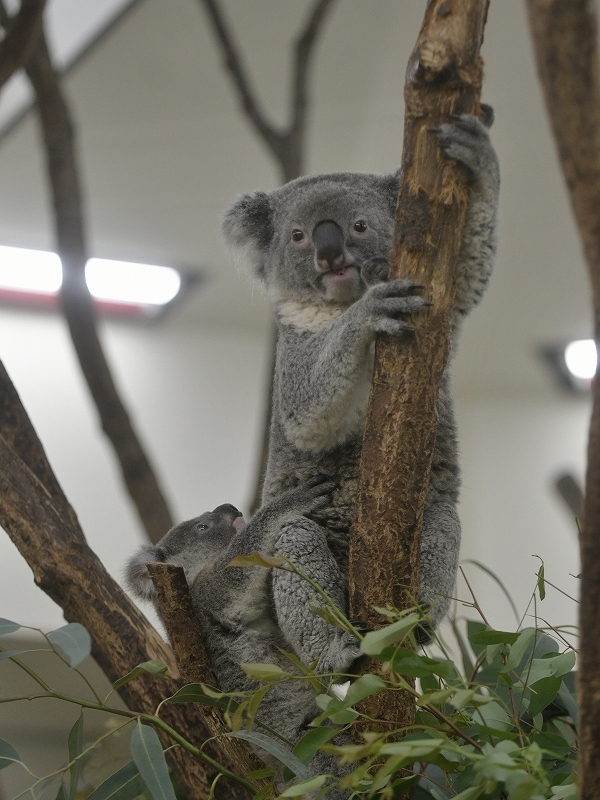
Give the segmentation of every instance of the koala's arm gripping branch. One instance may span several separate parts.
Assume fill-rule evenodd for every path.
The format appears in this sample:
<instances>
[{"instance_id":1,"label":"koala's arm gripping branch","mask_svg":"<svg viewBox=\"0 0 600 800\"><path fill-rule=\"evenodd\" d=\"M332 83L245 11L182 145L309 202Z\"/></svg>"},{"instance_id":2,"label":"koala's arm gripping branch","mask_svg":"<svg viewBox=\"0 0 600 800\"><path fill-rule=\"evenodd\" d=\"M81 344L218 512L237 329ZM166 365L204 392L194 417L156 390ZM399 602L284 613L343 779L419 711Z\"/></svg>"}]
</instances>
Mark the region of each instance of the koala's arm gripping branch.
<instances>
[{"instance_id":1,"label":"koala's arm gripping branch","mask_svg":"<svg viewBox=\"0 0 600 800\"><path fill-rule=\"evenodd\" d=\"M558 153L584 249L592 285L596 340L600 339L600 68L597 39L598 29L595 4L581 0L566 3L553 0L528 0L527 4L538 69ZM579 797L585 800L596 798L600 784L600 674L598 668L600 657L600 618L598 611L600 600L600 381L597 376L594 385L594 398L588 445L588 458L582 528L580 536L581 569L580 644L577 676L580 713Z\"/></svg>"},{"instance_id":2,"label":"koala's arm gripping branch","mask_svg":"<svg viewBox=\"0 0 600 800\"><path fill-rule=\"evenodd\" d=\"M405 609L418 594L419 580L420 531L436 432L436 404L438 389L449 353L451 316L455 291L455 273L467 209L468 187L452 163L443 160L430 129L447 121L450 114L478 113L483 64L479 55L489 0L429 0L421 31L408 64L405 88L406 109L401 181L397 207L391 277L402 277L424 285L423 296L434 305L413 320L417 332L409 343L380 334L376 346L375 369L363 443L356 517L351 536L349 585L351 614L377 626L381 623L372 606L388 603ZM383 719L408 719L414 711L411 703L399 695L398 707L370 708L368 713Z\"/></svg>"},{"instance_id":3,"label":"koala's arm gripping branch","mask_svg":"<svg viewBox=\"0 0 600 800\"><path fill-rule=\"evenodd\" d=\"M0 44L0 87L2 87L12 75L16 71L26 63L39 36L42 24L42 16L45 5L45 0L22 0L20 9L14 20L10 18L3 4L0 3L0 23L6 31L6 35Z\"/></svg>"},{"instance_id":4,"label":"koala's arm gripping branch","mask_svg":"<svg viewBox=\"0 0 600 800\"><path fill-rule=\"evenodd\" d=\"M166 663L172 675L177 676L177 666L169 647L107 572L95 554L88 546L75 514L59 485L33 427L8 376L0 362L0 525L7 533L32 569L35 582L63 609L66 620L79 622L87 627L93 640L93 654L111 682L130 672L136 665L150 659L158 659ZM235 772L237 768L215 741L203 744L212 734L197 709L188 704L178 705L164 704L161 713L162 719L196 746L202 745L209 755ZM174 748L167 754L189 800L208 798L214 773L180 748ZM137 679L125 685L119 692L130 709L153 715L158 704L176 691L181 682ZM246 799L246 790L227 782L228 798Z\"/></svg>"}]
</instances>

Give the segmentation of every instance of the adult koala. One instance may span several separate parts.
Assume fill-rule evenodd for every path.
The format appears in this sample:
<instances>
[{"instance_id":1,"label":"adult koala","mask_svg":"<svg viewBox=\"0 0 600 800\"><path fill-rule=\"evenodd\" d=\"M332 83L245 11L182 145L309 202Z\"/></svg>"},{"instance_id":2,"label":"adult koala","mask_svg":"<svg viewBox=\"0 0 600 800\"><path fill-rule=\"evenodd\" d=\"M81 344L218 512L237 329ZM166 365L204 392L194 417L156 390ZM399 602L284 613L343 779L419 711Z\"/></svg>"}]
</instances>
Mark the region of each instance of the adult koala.
<instances>
[{"instance_id":1,"label":"adult koala","mask_svg":"<svg viewBox=\"0 0 600 800\"><path fill-rule=\"evenodd\" d=\"M344 574L347 570L349 529L353 518L362 437L373 366L374 340L378 331L405 337L411 330L402 317L419 311L425 305L418 287L403 279L387 281L399 176L348 173L302 177L268 193L260 192L240 196L224 217L224 232L227 243L244 254L253 272L266 287L277 313L278 335L269 459L264 488L263 503L316 474L330 475L340 481L329 505L315 513L315 525L323 525L331 551ZM462 165L470 175L470 199L457 271L457 287L453 321L455 335L462 319L480 300L491 273L496 243L496 223L499 188L499 165L485 125L471 115L461 115L436 130L442 152ZM460 524L456 509L460 482L452 399L447 371L438 396L438 430L422 529L420 603L430 608L430 622L434 628L447 611L455 582L460 542Z\"/></svg>"}]
</instances>

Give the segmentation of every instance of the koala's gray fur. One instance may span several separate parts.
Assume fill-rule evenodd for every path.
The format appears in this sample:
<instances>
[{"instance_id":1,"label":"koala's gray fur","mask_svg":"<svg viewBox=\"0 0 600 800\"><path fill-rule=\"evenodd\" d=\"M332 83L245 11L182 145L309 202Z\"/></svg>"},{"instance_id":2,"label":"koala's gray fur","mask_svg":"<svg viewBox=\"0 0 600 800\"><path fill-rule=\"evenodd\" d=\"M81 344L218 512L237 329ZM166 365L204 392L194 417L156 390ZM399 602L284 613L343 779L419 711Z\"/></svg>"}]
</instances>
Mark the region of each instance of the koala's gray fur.
<instances>
[{"instance_id":1,"label":"koala's gray fur","mask_svg":"<svg viewBox=\"0 0 600 800\"><path fill-rule=\"evenodd\" d=\"M233 505L224 505L175 527L155 546L144 546L130 559L126 571L127 584L137 596L155 602L156 594L145 564L155 561L177 563L183 567L190 587L194 608L219 686L224 691L241 691L258 687L240 668L240 663L275 663L288 672L295 669L278 648L294 651L306 664L318 661L318 671L346 671L360 653L356 638L333 627L310 610L315 591L305 581L278 570L268 570L258 567L243 568L227 566L234 557L257 551L267 555L281 554L293 559L301 570L318 562L316 578L339 606L344 609L344 582L323 534L305 514L313 514L330 500L333 482L313 478L302 486L283 492L271 503L263 506L246 527L240 512ZM320 713L312 688L304 686L302 681L287 681L270 688L260 706L257 717L294 744L306 731L305 726ZM335 760L318 752L310 765L315 773L342 774ZM260 752L261 759L272 761L266 753ZM332 799L343 796L329 792Z\"/></svg>"},{"instance_id":2,"label":"koala's gray fur","mask_svg":"<svg viewBox=\"0 0 600 800\"><path fill-rule=\"evenodd\" d=\"M347 568L349 529L353 518L362 435L372 373L375 335L381 331L400 336L409 335L403 316L420 311L425 302L407 280L387 280L399 175L339 173L300 178L270 192L242 195L224 216L225 240L244 255L255 274L266 287L277 313L278 336L269 460L264 488L263 503L316 474L330 475L340 481L331 503L314 514L313 529L322 524L331 551L344 574ZM470 198L458 268L452 332L456 337L462 318L479 302L490 277L496 244L496 222L499 187L499 166L486 127L473 116L463 115L435 130L441 144L440 169L444 154L458 161L470 173ZM435 627L447 611L455 582L460 541L460 525L456 509L460 484L453 407L448 373L444 375L438 401L438 431L422 530L420 603L430 607L431 624Z\"/></svg>"}]
</instances>

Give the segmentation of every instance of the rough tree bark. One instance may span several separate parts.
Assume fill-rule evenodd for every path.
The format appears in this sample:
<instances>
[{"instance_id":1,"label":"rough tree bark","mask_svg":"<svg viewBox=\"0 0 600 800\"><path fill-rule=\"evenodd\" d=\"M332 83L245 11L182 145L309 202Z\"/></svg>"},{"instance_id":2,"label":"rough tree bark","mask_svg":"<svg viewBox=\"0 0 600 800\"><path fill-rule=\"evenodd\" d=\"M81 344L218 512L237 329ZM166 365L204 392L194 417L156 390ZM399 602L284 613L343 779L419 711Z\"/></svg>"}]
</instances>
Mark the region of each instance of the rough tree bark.
<instances>
[{"instance_id":1,"label":"rough tree bark","mask_svg":"<svg viewBox=\"0 0 600 800\"><path fill-rule=\"evenodd\" d=\"M158 480L118 392L99 339L93 302L85 281L85 268L87 253L83 206L77 166L74 130L58 77L52 65L42 28L40 27L24 67L35 91L46 153L50 186L52 194L57 248L63 265L63 283L61 291L61 302L81 368L98 411L103 429L111 442L120 464L125 483L150 540L155 543L172 527L173 521ZM4 5L0 1L0 12L3 22L9 19Z\"/></svg>"},{"instance_id":2,"label":"rough tree bark","mask_svg":"<svg viewBox=\"0 0 600 800\"><path fill-rule=\"evenodd\" d=\"M327 16L336 0L315 0L303 29L295 42L290 91L290 109L288 125L283 129L278 129L270 122L262 109L252 86L242 59L218 0L198 0L208 15L215 37L220 47L224 64L230 76L234 90L238 96L242 111L278 164L283 184L304 174L305 154L305 139L309 101L308 84L316 42ZM275 361L276 333L273 325L271 335L272 339L271 358L268 385L265 394L265 410L255 489L250 508L251 515L261 506L262 492L269 452L269 441L272 406L273 373Z\"/></svg>"},{"instance_id":3,"label":"rough tree bark","mask_svg":"<svg viewBox=\"0 0 600 800\"><path fill-rule=\"evenodd\" d=\"M158 704L183 685L172 651L105 569L86 542L76 516L57 481L35 432L8 376L0 363L0 522L33 571L35 581L63 610L67 620L81 622L89 631L94 643L93 654L108 677L113 682L142 662L151 659L163 660L176 680L168 684L158 680L146 678L136 679L119 690L129 708L153 715ZM205 800L216 772L179 748L175 748L168 754L189 800ZM214 734L197 707L189 704L165 705L161 709L161 718L198 747ZM238 742L219 744L213 741L202 746L206 753L237 775L240 764ZM246 790L234 783L221 781L218 786L227 788L223 798L247 798Z\"/></svg>"},{"instance_id":4,"label":"rough tree bark","mask_svg":"<svg viewBox=\"0 0 600 800\"><path fill-rule=\"evenodd\" d=\"M527 4L538 70L549 116L572 206L581 237L591 279L596 341L600 340L600 89L596 5L592 0L528 0ZM580 536L581 571L580 610L580 647L578 663L578 703L580 711L579 742L579 797L583 800L598 798L600 779L600 617L597 610L600 606L600 380L595 379L593 393L593 406L588 445L588 459L582 528Z\"/></svg>"},{"instance_id":5,"label":"rough tree bark","mask_svg":"<svg viewBox=\"0 0 600 800\"><path fill-rule=\"evenodd\" d=\"M0 22L5 31L5 37L0 44L0 89L14 72L21 68L27 61L36 43L42 28L42 16L46 0L22 0L18 14L11 20L7 14L0 14Z\"/></svg>"},{"instance_id":6,"label":"rough tree bark","mask_svg":"<svg viewBox=\"0 0 600 800\"><path fill-rule=\"evenodd\" d=\"M466 212L468 188L460 172L440 154L436 139L428 129L447 121L449 114L478 113L483 65L479 54L489 0L429 0L421 32L408 63L405 88L405 123L401 181L399 189L391 277L404 277L424 286L423 296L434 304L431 309L412 321L417 330L411 343L384 335L377 336L374 374L363 443L355 523L350 536L350 614L378 627L381 623L372 606L390 604L402 610L413 605L418 592L420 530L436 431L436 401L440 380L447 361L450 344L450 314L454 297L454 274ZM414 720L414 705L408 693L395 693L396 703L374 697L368 706L368 713L389 723Z\"/></svg>"},{"instance_id":7,"label":"rough tree bark","mask_svg":"<svg viewBox=\"0 0 600 800\"><path fill-rule=\"evenodd\" d=\"M183 568L178 565L166 563L148 563L148 570L157 592L159 611L168 634L181 675L185 683L203 683L217 688L218 683L214 675L206 649L203 643L201 630L193 610L192 600ZM221 747L227 752L230 762L236 764L236 774L245 775L264 766L253 751L237 738L225 738L221 740ZM230 733L220 713L215 707L207 706L203 710L203 718L207 726L215 736Z\"/></svg>"}]
</instances>

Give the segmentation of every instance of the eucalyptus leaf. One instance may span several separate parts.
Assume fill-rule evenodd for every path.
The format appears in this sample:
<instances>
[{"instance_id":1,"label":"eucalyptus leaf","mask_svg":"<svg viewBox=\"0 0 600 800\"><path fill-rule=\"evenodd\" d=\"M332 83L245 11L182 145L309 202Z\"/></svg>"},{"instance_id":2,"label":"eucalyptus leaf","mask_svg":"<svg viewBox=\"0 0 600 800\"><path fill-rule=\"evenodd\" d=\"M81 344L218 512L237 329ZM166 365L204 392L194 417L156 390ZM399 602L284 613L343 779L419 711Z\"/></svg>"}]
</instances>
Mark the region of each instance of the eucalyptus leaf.
<instances>
[{"instance_id":1,"label":"eucalyptus leaf","mask_svg":"<svg viewBox=\"0 0 600 800\"><path fill-rule=\"evenodd\" d=\"M89 795L87 796L86 800L133 800L145 792L145 786L135 762L129 762L106 780Z\"/></svg>"},{"instance_id":2,"label":"eucalyptus leaf","mask_svg":"<svg viewBox=\"0 0 600 800\"><path fill-rule=\"evenodd\" d=\"M373 656L379 655L384 649L404 639L419 623L421 619L420 615L416 612L412 612L400 620L379 630L368 632L361 642L360 648L363 653Z\"/></svg>"},{"instance_id":3,"label":"eucalyptus leaf","mask_svg":"<svg viewBox=\"0 0 600 800\"><path fill-rule=\"evenodd\" d=\"M352 706L364 699L386 688L386 684L382 679L375 675L366 673L359 678L350 685L345 697L341 702L346 707Z\"/></svg>"},{"instance_id":4,"label":"eucalyptus leaf","mask_svg":"<svg viewBox=\"0 0 600 800\"><path fill-rule=\"evenodd\" d=\"M547 657L532 660L531 664L524 671L521 676L522 680L527 682L531 685L544 678L554 676L561 676L571 671L575 665L576 657L574 651L569 650L559 655L551 655Z\"/></svg>"},{"instance_id":5,"label":"eucalyptus leaf","mask_svg":"<svg viewBox=\"0 0 600 800\"><path fill-rule=\"evenodd\" d=\"M322 787L328 776L324 775L319 775L289 787L281 793L281 797L297 797L306 795L307 793L315 791Z\"/></svg>"},{"instance_id":6,"label":"eucalyptus leaf","mask_svg":"<svg viewBox=\"0 0 600 800\"><path fill-rule=\"evenodd\" d=\"M511 645L509 654L506 663L501 671L508 672L516 670L521 663L528 647L536 632L536 628L528 628L521 631L516 641Z\"/></svg>"},{"instance_id":7,"label":"eucalyptus leaf","mask_svg":"<svg viewBox=\"0 0 600 800\"><path fill-rule=\"evenodd\" d=\"M516 642L520 634L516 632L500 631L489 628L474 633L469 636L470 641L474 644L490 645L503 644L512 644Z\"/></svg>"},{"instance_id":8,"label":"eucalyptus leaf","mask_svg":"<svg viewBox=\"0 0 600 800\"><path fill-rule=\"evenodd\" d=\"M73 762L70 767L70 781L68 795L69 800L74 798L81 773L82 763L80 758L83 748L83 713L81 711L68 736L68 743L69 761Z\"/></svg>"},{"instance_id":9,"label":"eucalyptus leaf","mask_svg":"<svg viewBox=\"0 0 600 800\"><path fill-rule=\"evenodd\" d=\"M280 679L285 673L282 668L275 664L249 663L241 663L240 666L248 677L256 680L267 681L275 681Z\"/></svg>"},{"instance_id":10,"label":"eucalyptus leaf","mask_svg":"<svg viewBox=\"0 0 600 800\"><path fill-rule=\"evenodd\" d=\"M339 733L337 729L329 727L319 727L311 730L300 739L295 746L292 752L304 765L309 764L316 753L320 746L331 740L335 735ZM293 774L287 767L284 773L284 781L292 780Z\"/></svg>"},{"instance_id":11,"label":"eucalyptus leaf","mask_svg":"<svg viewBox=\"0 0 600 800\"><path fill-rule=\"evenodd\" d=\"M79 623L70 623L47 634L47 639L64 653L71 667L75 667L85 659L91 652L92 641L89 633L85 627Z\"/></svg>"},{"instance_id":12,"label":"eucalyptus leaf","mask_svg":"<svg viewBox=\"0 0 600 800\"><path fill-rule=\"evenodd\" d=\"M23 626L10 620L4 618L0 618L0 635L9 634L14 632L18 630Z\"/></svg>"},{"instance_id":13,"label":"eucalyptus leaf","mask_svg":"<svg viewBox=\"0 0 600 800\"><path fill-rule=\"evenodd\" d=\"M170 778L162 745L155 730L148 725L138 724L134 729L131 737L130 746L131 754L146 787L154 800L177 800Z\"/></svg>"},{"instance_id":14,"label":"eucalyptus leaf","mask_svg":"<svg viewBox=\"0 0 600 800\"><path fill-rule=\"evenodd\" d=\"M10 743L0 738L0 770L11 765L13 763L23 763L21 758L17 751Z\"/></svg>"},{"instance_id":15,"label":"eucalyptus leaf","mask_svg":"<svg viewBox=\"0 0 600 800\"><path fill-rule=\"evenodd\" d=\"M562 677L549 676L538 681L530 687L531 693L528 710L529 714L533 718L551 703L557 695L562 683Z\"/></svg>"},{"instance_id":16,"label":"eucalyptus leaf","mask_svg":"<svg viewBox=\"0 0 600 800\"><path fill-rule=\"evenodd\" d=\"M477 723L481 722L486 727L492 729L502 731L508 730L512 724L510 718L507 713L497 701L492 701L479 707L472 715L473 720Z\"/></svg>"},{"instance_id":17,"label":"eucalyptus leaf","mask_svg":"<svg viewBox=\"0 0 600 800\"><path fill-rule=\"evenodd\" d=\"M112 686L115 690L125 685L142 674L149 674L166 680L170 679L167 665L162 661L153 659L142 663L138 665L127 674L116 681Z\"/></svg>"},{"instance_id":18,"label":"eucalyptus leaf","mask_svg":"<svg viewBox=\"0 0 600 800\"><path fill-rule=\"evenodd\" d=\"M245 731L241 730L231 735L249 742L249 743L266 751L276 758L293 772L300 779L305 780L310 777L310 770L287 748L280 742L270 737L255 731Z\"/></svg>"},{"instance_id":19,"label":"eucalyptus leaf","mask_svg":"<svg viewBox=\"0 0 600 800\"><path fill-rule=\"evenodd\" d=\"M203 684L197 683L192 683L184 686L168 699L166 702L175 704L178 703L195 702L215 707L224 710L234 711L237 707L239 703L231 697L214 691Z\"/></svg>"}]
</instances>

